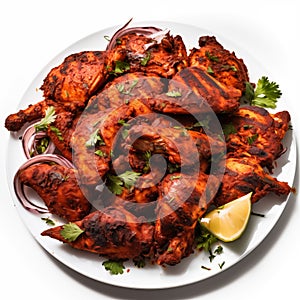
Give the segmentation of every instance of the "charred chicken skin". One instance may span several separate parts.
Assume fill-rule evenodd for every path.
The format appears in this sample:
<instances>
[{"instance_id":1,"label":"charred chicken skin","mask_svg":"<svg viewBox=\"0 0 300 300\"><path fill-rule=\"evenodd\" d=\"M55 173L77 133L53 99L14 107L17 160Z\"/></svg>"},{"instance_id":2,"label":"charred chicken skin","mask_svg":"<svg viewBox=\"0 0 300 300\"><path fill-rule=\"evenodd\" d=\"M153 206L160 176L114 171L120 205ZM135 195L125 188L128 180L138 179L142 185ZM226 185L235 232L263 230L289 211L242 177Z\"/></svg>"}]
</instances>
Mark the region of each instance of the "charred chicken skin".
<instances>
[{"instance_id":1,"label":"charred chicken skin","mask_svg":"<svg viewBox=\"0 0 300 300\"><path fill-rule=\"evenodd\" d=\"M199 48L193 48L188 55L182 38L155 29L158 35L146 34L127 31L115 38L105 51L85 51L69 55L61 64L53 68L45 78L41 87L45 99L6 118L5 127L10 131L18 131L27 123L44 117L46 109L53 105L55 109L55 117L45 132L55 145L57 151L75 165L71 167L42 163L31 165L17 174L21 183L34 189L44 201L50 212L70 222L74 222L82 231L76 240L71 240L63 235L64 225L44 230L42 234L66 243L74 248L99 254L115 260L150 258L160 265L175 265L193 252L196 224L211 205L222 205L250 192L254 193L251 201L256 202L269 193L286 195L293 190L289 185L272 177L264 168L271 172L278 157L284 152L282 141L289 127L290 115L285 111L272 114L261 108L241 105L240 100L245 91L245 82L249 82L248 71L242 59L236 57L235 53L225 49L214 37L205 36L199 38ZM215 132L206 117L213 114L222 123L223 132ZM130 184L118 175L127 173L135 176L130 178ZM118 190L112 190L112 177Z\"/></svg>"},{"instance_id":2,"label":"charred chicken skin","mask_svg":"<svg viewBox=\"0 0 300 300\"><path fill-rule=\"evenodd\" d=\"M174 37L168 33L164 36L160 42L158 42L153 38L133 33L131 34L120 37L116 46L111 51L111 64L109 64L109 71L117 71L121 61L126 63L125 64L126 71L131 72L136 72L153 73L165 78L170 78L180 70L188 65L188 59L186 49L181 37L177 36Z\"/></svg>"},{"instance_id":3,"label":"charred chicken skin","mask_svg":"<svg viewBox=\"0 0 300 300\"><path fill-rule=\"evenodd\" d=\"M214 36L203 36L199 38L199 49L195 48L192 49L189 55L189 65L196 67L208 72L213 77L219 82L228 87L234 88L241 91L242 94L246 89L245 82L249 82L248 70L242 59L237 58L234 52L231 52L227 50L218 42Z\"/></svg>"},{"instance_id":4,"label":"charred chicken skin","mask_svg":"<svg viewBox=\"0 0 300 300\"><path fill-rule=\"evenodd\" d=\"M281 182L269 175L259 164L255 156L251 156L249 157L242 157L240 158L230 157L226 159L226 168L219 191L214 201L216 206L220 206L251 192L253 193L251 199L253 203L257 201L270 193L274 193L278 195L287 195L294 190L285 182Z\"/></svg>"},{"instance_id":5,"label":"charred chicken skin","mask_svg":"<svg viewBox=\"0 0 300 300\"><path fill-rule=\"evenodd\" d=\"M154 237L156 248L157 263L161 265L165 264L174 265L178 263L185 257L190 255L193 251L195 228L199 218L205 213L219 187L219 181L216 177L207 175L203 173L192 176L174 173L166 176L161 184L160 195L157 206L157 219L155 225ZM195 188L191 190L191 182L196 181Z\"/></svg>"},{"instance_id":6,"label":"charred chicken skin","mask_svg":"<svg viewBox=\"0 0 300 300\"><path fill-rule=\"evenodd\" d=\"M106 67L107 53L100 51L86 51L74 54L67 57L59 66L52 69L46 77L41 87L42 90L46 99L51 99L55 101L63 103L76 102L86 103L89 99L105 81L108 74Z\"/></svg>"},{"instance_id":7,"label":"charred chicken skin","mask_svg":"<svg viewBox=\"0 0 300 300\"><path fill-rule=\"evenodd\" d=\"M274 161L281 155L283 148L281 141L288 129L288 125L290 120L290 114L286 111L281 112L272 116L268 111L263 108L252 106L239 107L239 110L230 116L226 116L222 122L226 137L227 151L227 155L230 157L245 157L254 156L259 164L264 167L267 167L269 171L272 171Z\"/></svg>"},{"instance_id":8,"label":"charred chicken skin","mask_svg":"<svg viewBox=\"0 0 300 300\"><path fill-rule=\"evenodd\" d=\"M64 238L61 233L64 226L55 227L42 232L42 236L49 236L68 244L74 248L95 253L102 255L108 256L112 259L137 259L151 256L153 249L153 236L154 228L152 224L142 222L143 220L137 218L125 209L109 207L100 211L96 211L89 214L80 221L75 222L83 232L75 241L70 241Z\"/></svg>"}]
</instances>

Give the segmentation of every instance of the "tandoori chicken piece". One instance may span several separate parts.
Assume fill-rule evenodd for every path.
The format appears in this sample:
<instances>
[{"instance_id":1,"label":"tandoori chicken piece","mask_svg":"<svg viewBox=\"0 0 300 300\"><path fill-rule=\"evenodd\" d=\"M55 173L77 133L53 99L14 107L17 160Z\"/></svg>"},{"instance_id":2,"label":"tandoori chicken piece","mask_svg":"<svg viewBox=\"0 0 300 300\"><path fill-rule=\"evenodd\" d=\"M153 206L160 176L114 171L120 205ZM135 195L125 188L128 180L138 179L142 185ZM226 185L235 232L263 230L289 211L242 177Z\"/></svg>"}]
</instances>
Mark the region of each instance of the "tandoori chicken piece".
<instances>
[{"instance_id":1,"label":"tandoori chicken piece","mask_svg":"<svg viewBox=\"0 0 300 300\"><path fill-rule=\"evenodd\" d=\"M219 179L215 176L202 173L191 176L180 173L168 174L161 183L161 191L156 210L156 217L154 237L156 252L156 260L157 264L162 265L166 264L171 265L177 264L185 257L189 256L193 251L193 247L195 230L198 220L207 210L219 188Z\"/></svg>"},{"instance_id":2,"label":"tandoori chicken piece","mask_svg":"<svg viewBox=\"0 0 300 300\"><path fill-rule=\"evenodd\" d=\"M58 66L52 69L46 77L41 87L42 90L46 99L51 99L55 101L63 103L68 102L77 102L86 103L87 101L107 79L108 73L107 69L106 52L104 51L85 51L73 54L72 54L65 58L63 62Z\"/></svg>"},{"instance_id":3,"label":"tandoori chicken piece","mask_svg":"<svg viewBox=\"0 0 300 300\"><path fill-rule=\"evenodd\" d=\"M243 93L246 87L245 82L249 82L248 70L243 60L236 57L235 53L227 50L218 42L214 36L203 36L199 38L199 49L195 48L192 49L189 55L189 66L195 66L207 72L219 82L229 88L231 87L239 90Z\"/></svg>"},{"instance_id":4,"label":"tandoori chicken piece","mask_svg":"<svg viewBox=\"0 0 300 300\"><path fill-rule=\"evenodd\" d=\"M42 232L42 236L48 236L68 244L74 248L99 254L114 260L133 259L137 259L151 256L153 252L153 235L154 229L153 225L143 221L142 217L138 218L126 210L120 207L108 207L100 211L95 211L88 215L80 221L74 222L83 232L79 235L75 241L70 241L62 234L64 225L51 228Z\"/></svg>"},{"instance_id":5,"label":"tandoori chicken piece","mask_svg":"<svg viewBox=\"0 0 300 300\"><path fill-rule=\"evenodd\" d=\"M241 91L231 86L227 86L219 81L208 73L207 71L197 67L187 67L176 74L170 81L168 95L178 93L176 99L180 104L179 100L183 103L195 103L192 110L187 112L194 113L205 113L213 111L218 114L221 113L228 113L236 110L240 104L240 99L242 95ZM192 104L188 104L189 107Z\"/></svg>"},{"instance_id":6,"label":"tandoori chicken piece","mask_svg":"<svg viewBox=\"0 0 300 300\"><path fill-rule=\"evenodd\" d=\"M211 159L211 154L215 155L224 153L226 149L225 143L218 138L214 138L201 132L188 130L182 126L177 126L170 124L166 128L164 126L169 124L163 124L163 120L158 127L158 118L151 124L142 123L136 126L132 125L128 130L128 135L123 144L123 148L128 150L146 154L147 153L163 155L168 162L181 168L187 168L192 167L194 169L201 164L201 170L205 171ZM134 165L135 161L131 161L131 167L134 169L139 169L139 163ZM156 126L153 126L155 121Z\"/></svg>"},{"instance_id":7,"label":"tandoori chicken piece","mask_svg":"<svg viewBox=\"0 0 300 300\"><path fill-rule=\"evenodd\" d=\"M91 98L88 103L86 109L92 112L95 111L101 111L110 108L117 108L122 104L130 102L131 99L141 99L144 103L148 105L149 100L163 93L165 88L165 84L159 76L153 73L148 73L146 76L145 73L139 72L133 73L126 73L115 78L108 82L102 90Z\"/></svg>"},{"instance_id":8,"label":"tandoori chicken piece","mask_svg":"<svg viewBox=\"0 0 300 300\"><path fill-rule=\"evenodd\" d=\"M109 53L108 70L116 75L126 72L131 72L129 73L140 71L146 73L153 73L165 78L170 78L180 70L184 68L188 65L188 59L186 49L182 39L179 35L174 37L167 32L160 42L154 39L141 34L132 33L122 36L118 40L118 42L115 46Z\"/></svg>"},{"instance_id":9,"label":"tandoori chicken piece","mask_svg":"<svg viewBox=\"0 0 300 300\"><path fill-rule=\"evenodd\" d=\"M46 102L44 100L32 105L29 105L26 109L22 109L20 110L16 113L11 114L6 118L5 123L5 127L10 131L17 131L21 129L24 125L25 124L32 121L40 119L43 117L48 106Z\"/></svg>"},{"instance_id":10,"label":"tandoori chicken piece","mask_svg":"<svg viewBox=\"0 0 300 300\"><path fill-rule=\"evenodd\" d=\"M106 53L102 51L85 51L69 55L60 65L52 69L45 78L41 87L45 99L39 102L8 116L5 122L5 127L11 131L18 131L28 122L37 120L43 117L46 109L50 106L54 106L57 113L62 110L76 112L83 110L88 99L104 84L107 79L108 73L106 66Z\"/></svg>"},{"instance_id":11,"label":"tandoori chicken piece","mask_svg":"<svg viewBox=\"0 0 300 300\"><path fill-rule=\"evenodd\" d=\"M255 156L251 156L249 157L239 157L241 158L230 157L226 159L226 168L219 191L214 200L214 204L217 206L223 205L242 196L252 192L252 196L251 199L253 203L259 200L270 193L274 193L278 195L287 195L294 190L285 182L281 182L266 173L260 165Z\"/></svg>"},{"instance_id":12,"label":"tandoori chicken piece","mask_svg":"<svg viewBox=\"0 0 300 300\"><path fill-rule=\"evenodd\" d=\"M290 118L289 112L285 111L272 115L265 109L257 106L244 106L230 116L225 116L221 121L226 138L227 150L227 155L235 157L255 156L258 163L272 171L274 161L283 153L282 139L288 129Z\"/></svg>"},{"instance_id":13,"label":"tandoori chicken piece","mask_svg":"<svg viewBox=\"0 0 300 300\"><path fill-rule=\"evenodd\" d=\"M115 109L109 109L106 111L101 111L91 115L88 111L82 115L71 140L71 144L73 151L73 163L78 168L80 181L83 184L93 185L98 183L108 171L110 167L110 160L113 148L112 147L115 139L118 132L124 131L124 124L133 118L151 112L147 106L137 99L135 99L126 104L124 104Z\"/></svg>"},{"instance_id":14,"label":"tandoori chicken piece","mask_svg":"<svg viewBox=\"0 0 300 300\"><path fill-rule=\"evenodd\" d=\"M68 221L73 221L80 220L90 212L91 205L82 192L78 184L76 176L76 170L59 165L52 165L45 163L38 164L34 164L23 170L18 174L20 182L34 189L44 202L48 208L49 212L57 215Z\"/></svg>"}]
</instances>

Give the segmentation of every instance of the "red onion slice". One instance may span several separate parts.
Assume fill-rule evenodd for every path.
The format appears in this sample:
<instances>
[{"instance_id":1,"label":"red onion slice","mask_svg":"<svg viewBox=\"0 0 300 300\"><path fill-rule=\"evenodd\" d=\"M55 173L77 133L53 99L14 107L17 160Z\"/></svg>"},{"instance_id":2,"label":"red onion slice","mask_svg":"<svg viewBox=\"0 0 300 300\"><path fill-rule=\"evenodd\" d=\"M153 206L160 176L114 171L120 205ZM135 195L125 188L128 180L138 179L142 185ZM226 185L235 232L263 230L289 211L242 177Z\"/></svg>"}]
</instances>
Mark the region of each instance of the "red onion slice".
<instances>
[{"instance_id":1,"label":"red onion slice","mask_svg":"<svg viewBox=\"0 0 300 300\"><path fill-rule=\"evenodd\" d=\"M127 35L131 33L134 33L143 35L147 36L151 38L151 34L152 35L158 32L163 31L159 28L153 27L135 27L127 28L128 26L132 20L132 17L126 24L117 31L115 33L112 37L108 45L107 46L106 50L110 50L114 48L116 46L117 42L117 40L121 38L122 36ZM155 39L154 36L153 39Z\"/></svg>"},{"instance_id":2,"label":"red onion slice","mask_svg":"<svg viewBox=\"0 0 300 300\"><path fill-rule=\"evenodd\" d=\"M74 168L74 165L69 161L65 158L59 155L49 154L42 154L35 157L29 159L21 166L17 172L14 177L14 181L13 181L15 193L18 199L24 208L34 213L45 213L49 212L47 208L46 207L42 207L34 203L28 199L24 190L24 184L20 182L19 177L20 172L25 169L34 164L42 163L47 162L53 162L60 165L65 166L69 168Z\"/></svg>"},{"instance_id":3,"label":"red onion slice","mask_svg":"<svg viewBox=\"0 0 300 300\"><path fill-rule=\"evenodd\" d=\"M46 132L40 131L42 132L36 132L35 127L36 123L31 125L24 131L24 132L22 136L22 145L26 158L28 159L32 157L38 155L42 155L37 151L36 146L37 141L47 137L47 136ZM55 146L53 142L49 139L49 143L46 149L43 154L54 153L55 150Z\"/></svg>"}]
</instances>

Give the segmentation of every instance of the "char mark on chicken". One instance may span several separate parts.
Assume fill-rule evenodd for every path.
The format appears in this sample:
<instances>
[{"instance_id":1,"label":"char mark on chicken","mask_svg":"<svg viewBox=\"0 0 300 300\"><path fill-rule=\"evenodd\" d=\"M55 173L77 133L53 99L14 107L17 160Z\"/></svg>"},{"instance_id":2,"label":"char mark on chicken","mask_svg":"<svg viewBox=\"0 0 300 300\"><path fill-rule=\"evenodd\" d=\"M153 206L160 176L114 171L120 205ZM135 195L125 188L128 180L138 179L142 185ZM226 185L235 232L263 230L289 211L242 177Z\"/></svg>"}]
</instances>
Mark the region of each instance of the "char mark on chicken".
<instances>
[{"instance_id":1,"label":"char mark on chicken","mask_svg":"<svg viewBox=\"0 0 300 300\"><path fill-rule=\"evenodd\" d=\"M152 224L143 222L143 218L137 218L125 209L109 207L99 211L95 211L88 215L80 221L74 223L84 232L74 241L70 241L63 236L62 233L63 225L48 229L41 233L44 236L48 236L68 244L74 248L99 254L115 260L130 259L135 259L152 256L153 250L153 235L154 229Z\"/></svg>"},{"instance_id":2,"label":"char mark on chicken","mask_svg":"<svg viewBox=\"0 0 300 300\"><path fill-rule=\"evenodd\" d=\"M248 157L230 157L226 159L226 168L219 191L214 200L215 206L220 206L251 192L252 192L251 201L254 203L270 193L274 193L278 195L288 195L293 189L285 182L281 182L269 175L259 164L255 156Z\"/></svg>"},{"instance_id":3,"label":"char mark on chicken","mask_svg":"<svg viewBox=\"0 0 300 300\"><path fill-rule=\"evenodd\" d=\"M244 106L239 108L239 110L229 116L225 116L221 121L226 138L227 154L230 157L243 157L254 156L259 164L264 167L267 167L269 171L272 171L274 161L283 153L282 139L288 129L290 118L289 112L285 111L272 115L268 111L263 108L252 106Z\"/></svg>"},{"instance_id":4,"label":"char mark on chicken","mask_svg":"<svg viewBox=\"0 0 300 300\"><path fill-rule=\"evenodd\" d=\"M245 82L249 82L248 70L243 60L236 57L235 53L227 50L218 42L214 36L203 36L199 38L199 49L195 48L192 49L189 55L189 65L194 66L200 68L205 71L209 72L211 76L215 78L216 80L229 88L230 87L237 89L244 93L245 89Z\"/></svg>"},{"instance_id":5,"label":"char mark on chicken","mask_svg":"<svg viewBox=\"0 0 300 300\"><path fill-rule=\"evenodd\" d=\"M194 99L196 96L197 98L199 108L197 113L206 113L212 110L216 113L228 113L236 110L240 106L241 91L233 87L224 85L224 84L218 81L213 77L205 70L201 68L197 67L187 67L181 71L176 74L171 81L169 87L170 92L182 89L181 86L184 86L195 94L191 97L189 92L184 96L189 98L184 102L188 102Z\"/></svg>"},{"instance_id":6,"label":"char mark on chicken","mask_svg":"<svg viewBox=\"0 0 300 300\"><path fill-rule=\"evenodd\" d=\"M207 175L203 173L195 176L174 173L167 175L161 183L160 196L157 206L157 219L155 225L154 237L156 248L156 260L159 265L167 264L174 265L180 262L183 258L188 256L193 252L193 248L195 229L199 218L203 216L214 197L219 187L219 179L212 175Z\"/></svg>"}]
</instances>

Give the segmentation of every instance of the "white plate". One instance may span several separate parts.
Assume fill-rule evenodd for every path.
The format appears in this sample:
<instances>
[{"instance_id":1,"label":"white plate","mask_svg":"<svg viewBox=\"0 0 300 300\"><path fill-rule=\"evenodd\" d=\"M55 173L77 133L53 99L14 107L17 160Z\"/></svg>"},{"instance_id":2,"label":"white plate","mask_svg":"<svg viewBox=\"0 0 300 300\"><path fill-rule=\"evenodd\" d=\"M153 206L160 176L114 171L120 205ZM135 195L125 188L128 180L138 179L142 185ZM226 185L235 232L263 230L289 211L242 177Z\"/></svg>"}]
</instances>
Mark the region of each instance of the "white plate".
<instances>
[{"instance_id":1,"label":"white plate","mask_svg":"<svg viewBox=\"0 0 300 300\"><path fill-rule=\"evenodd\" d=\"M97 255L76 250L55 240L48 237L43 237L39 234L49 227L41 219L41 215L32 214L23 208L15 196L13 188L13 178L20 165L26 161L20 141L17 136L11 135L8 145L7 177L13 200L20 216L36 240L55 258L72 269L90 278L113 285L130 288L147 289L153 289L177 287L203 280L224 271L240 261L260 244L272 229L280 217L285 207L289 197L279 197L272 194L253 206L253 211L264 214L265 217L252 216L245 234L238 240L232 243L223 244L223 253L210 262L208 253L198 252L185 259L179 264L174 267L163 268L158 266L149 264L140 269L134 266L129 262L125 262L126 271L121 275L112 275L103 268L102 263L105 259L101 258ZM54 67L60 64L67 55L85 50L104 50L107 44L104 35L111 36L120 26L99 31L73 44L53 59L36 77L25 93L18 108L25 108L29 104L42 100L42 94L38 90L48 72ZM284 145L288 147L288 151L278 160L274 174L279 180L288 182L292 187L295 174L297 154L295 138L290 130L284 140ZM155 26L164 29L168 27L173 35L180 34L183 38L187 48L197 47L198 38L203 35L214 35L214 33L200 28L184 24L160 22L152 22L151 24L147 23L130 24L133 26ZM262 64L243 49L242 43L238 41L230 41L229 38L217 35L217 39L226 48L235 52L237 56L243 58L248 68L251 81L256 82L258 78L265 75L272 79L272 74L268 73ZM285 109L279 101L277 111ZM226 262L221 270L218 265ZM211 269L206 271L202 266Z\"/></svg>"}]
</instances>

